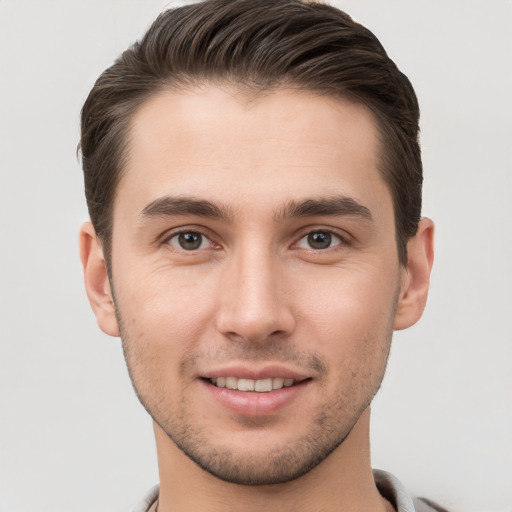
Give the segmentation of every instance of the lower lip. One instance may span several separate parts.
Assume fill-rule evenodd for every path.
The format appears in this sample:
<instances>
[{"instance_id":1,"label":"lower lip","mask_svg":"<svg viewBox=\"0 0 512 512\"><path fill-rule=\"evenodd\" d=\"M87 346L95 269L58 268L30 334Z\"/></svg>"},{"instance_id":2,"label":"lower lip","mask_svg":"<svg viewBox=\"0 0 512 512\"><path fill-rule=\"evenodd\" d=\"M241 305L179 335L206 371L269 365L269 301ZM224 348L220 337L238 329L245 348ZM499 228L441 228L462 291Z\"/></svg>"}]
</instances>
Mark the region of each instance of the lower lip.
<instances>
[{"instance_id":1,"label":"lower lip","mask_svg":"<svg viewBox=\"0 0 512 512\"><path fill-rule=\"evenodd\" d=\"M247 392L218 387L203 379L203 383L207 389L219 403L237 414L254 417L270 415L285 407L295 400L298 395L304 392L310 380L306 380L292 386L268 392Z\"/></svg>"}]
</instances>

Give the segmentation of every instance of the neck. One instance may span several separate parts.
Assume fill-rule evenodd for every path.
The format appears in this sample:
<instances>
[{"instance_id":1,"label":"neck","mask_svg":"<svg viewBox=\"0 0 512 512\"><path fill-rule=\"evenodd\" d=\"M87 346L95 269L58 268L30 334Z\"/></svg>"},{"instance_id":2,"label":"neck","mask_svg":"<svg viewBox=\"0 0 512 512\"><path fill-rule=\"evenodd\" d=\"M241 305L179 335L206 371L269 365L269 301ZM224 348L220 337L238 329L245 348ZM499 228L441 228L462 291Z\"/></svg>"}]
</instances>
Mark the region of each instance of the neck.
<instances>
[{"instance_id":1,"label":"neck","mask_svg":"<svg viewBox=\"0 0 512 512\"><path fill-rule=\"evenodd\" d=\"M368 408L362 415L344 442L320 464L303 476L293 481L281 484L254 486L239 485L223 481L203 470L181 452L160 427L155 424L155 433L159 466L160 483L159 512L189 511L200 512L205 511L239 512L241 503L245 512L296 512L337 511L341 510L382 512L393 510L389 503L380 496L374 482L370 462L369 437L369 422L370 412Z\"/></svg>"}]
</instances>

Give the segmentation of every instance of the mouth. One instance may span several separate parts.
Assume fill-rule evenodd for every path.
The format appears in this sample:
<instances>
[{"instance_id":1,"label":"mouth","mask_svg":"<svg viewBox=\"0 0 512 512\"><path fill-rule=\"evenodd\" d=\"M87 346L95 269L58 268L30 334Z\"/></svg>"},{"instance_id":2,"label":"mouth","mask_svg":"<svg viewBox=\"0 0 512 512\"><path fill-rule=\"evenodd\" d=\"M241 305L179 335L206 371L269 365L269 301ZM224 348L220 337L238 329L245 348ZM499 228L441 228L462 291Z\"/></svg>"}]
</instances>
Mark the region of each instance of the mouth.
<instances>
[{"instance_id":1,"label":"mouth","mask_svg":"<svg viewBox=\"0 0 512 512\"><path fill-rule=\"evenodd\" d=\"M303 375L289 369L270 365L264 368L250 370L246 367L235 367L213 370L199 379L206 385L206 388L215 402L242 417L267 417L276 413L292 403L305 393L309 383L313 380L311 376Z\"/></svg>"},{"instance_id":2,"label":"mouth","mask_svg":"<svg viewBox=\"0 0 512 512\"><path fill-rule=\"evenodd\" d=\"M280 377L266 378L257 380L245 378L240 378L232 376L220 377L207 379L210 383L219 388L226 388L231 390L235 390L247 392L251 392L266 393L288 387L291 387L306 379L301 381L289 378Z\"/></svg>"}]
</instances>

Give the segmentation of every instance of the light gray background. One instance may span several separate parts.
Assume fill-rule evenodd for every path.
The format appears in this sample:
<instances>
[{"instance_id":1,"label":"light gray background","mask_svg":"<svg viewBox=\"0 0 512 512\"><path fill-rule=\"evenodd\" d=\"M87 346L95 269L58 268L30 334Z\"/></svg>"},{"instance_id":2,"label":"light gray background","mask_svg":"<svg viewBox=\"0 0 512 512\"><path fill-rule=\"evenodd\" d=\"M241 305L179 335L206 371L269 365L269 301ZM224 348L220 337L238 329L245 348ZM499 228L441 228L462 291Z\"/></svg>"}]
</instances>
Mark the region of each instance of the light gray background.
<instances>
[{"instance_id":1,"label":"light gray background","mask_svg":"<svg viewBox=\"0 0 512 512\"><path fill-rule=\"evenodd\" d=\"M168 2L124 0L0 0L0 146L1 341L0 504L1 512L121 512L158 479L150 421L134 396L124 365L119 342L99 332L83 291L76 236L80 223L87 218L80 171L75 152L78 136L79 110L95 79L129 43L134 41ZM437 223L437 252L429 305L421 322L410 330L396 335L387 377L373 407L373 465L394 472L413 492L434 498L457 512L511 512L511 459L511 247L511 111L511 1L426 0L372 1L353 0L336 2L377 34L390 54L414 83L422 106L422 139L426 180L424 213Z\"/></svg>"}]
</instances>

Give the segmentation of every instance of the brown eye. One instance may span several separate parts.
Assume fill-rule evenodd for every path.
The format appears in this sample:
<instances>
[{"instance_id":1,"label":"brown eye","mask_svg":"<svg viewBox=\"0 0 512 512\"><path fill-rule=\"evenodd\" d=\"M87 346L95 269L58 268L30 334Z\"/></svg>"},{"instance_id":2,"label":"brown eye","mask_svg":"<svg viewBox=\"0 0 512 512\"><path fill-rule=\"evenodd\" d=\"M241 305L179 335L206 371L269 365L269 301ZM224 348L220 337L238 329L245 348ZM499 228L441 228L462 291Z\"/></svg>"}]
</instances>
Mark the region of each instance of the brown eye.
<instances>
[{"instance_id":1,"label":"brown eye","mask_svg":"<svg viewBox=\"0 0 512 512\"><path fill-rule=\"evenodd\" d=\"M323 250L331 248L338 245L342 243L342 241L340 237L333 233L328 231L313 231L301 238L297 244L298 247L308 249L319 250Z\"/></svg>"},{"instance_id":2,"label":"brown eye","mask_svg":"<svg viewBox=\"0 0 512 512\"><path fill-rule=\"evenodd\" d=\"M175 234L169 239L168 243L174 247L187 251L192 251L204 248L204 247L208 246L208 240L205 236L198 232L190 231Z\"/></svg>"},{"instance_id":3,"label":"brown eye","mask_svg":"<svg viewBox=\"0 0 512 512\"><path fill-rule=\"evenodd\" d=\"M325 249L330 247L332 241L332 237L330 233L319 232L317 233L310 233L307 237L308 244L311 248L316 249Z\"/></svg>"}]
</instances>

